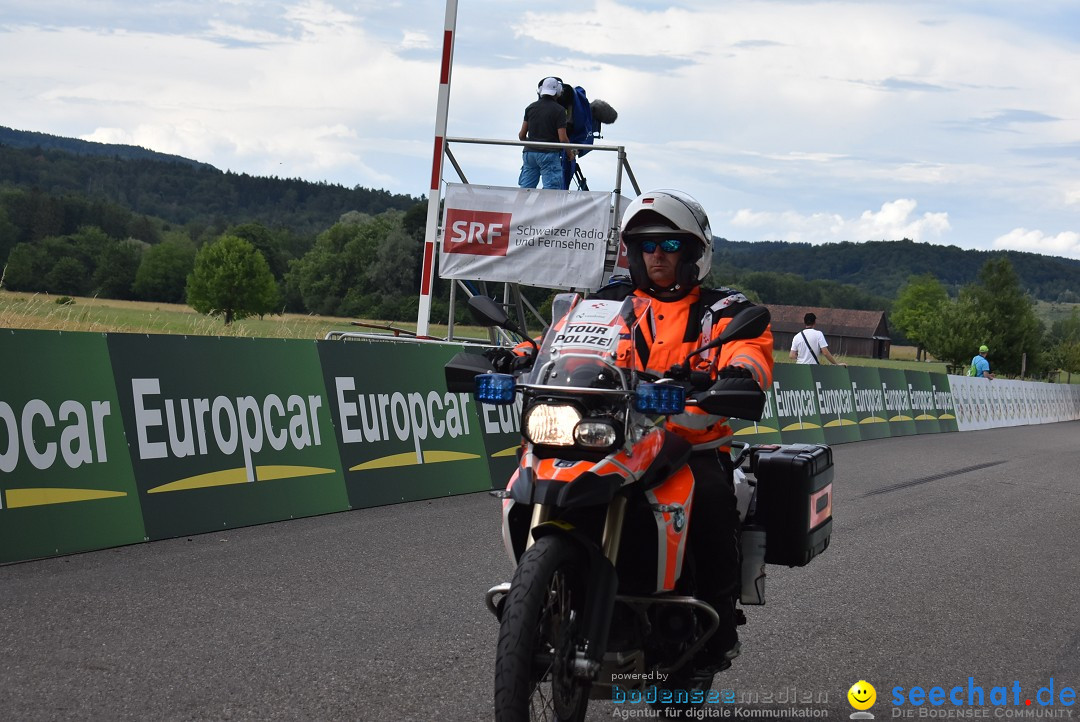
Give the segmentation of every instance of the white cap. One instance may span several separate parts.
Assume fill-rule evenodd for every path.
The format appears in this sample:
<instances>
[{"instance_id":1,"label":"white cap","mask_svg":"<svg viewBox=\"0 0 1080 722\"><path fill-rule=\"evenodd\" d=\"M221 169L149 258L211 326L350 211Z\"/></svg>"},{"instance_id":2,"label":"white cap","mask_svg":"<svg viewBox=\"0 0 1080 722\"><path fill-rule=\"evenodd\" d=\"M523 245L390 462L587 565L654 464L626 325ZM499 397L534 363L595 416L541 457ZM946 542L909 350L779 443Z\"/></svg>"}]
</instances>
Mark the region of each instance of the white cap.
<instances>
[{"instance_id":1,"label":"white cap","mask_svg":"<svg viewBox=\"0 0 1080 722\"><path fill-rule=\"evenodd\" d=\"M539 91L539 95L544 96L544 95L557 96L561 93L561 84L555 77L546 77L541 83Z\"/></svg>"}]
</instances>

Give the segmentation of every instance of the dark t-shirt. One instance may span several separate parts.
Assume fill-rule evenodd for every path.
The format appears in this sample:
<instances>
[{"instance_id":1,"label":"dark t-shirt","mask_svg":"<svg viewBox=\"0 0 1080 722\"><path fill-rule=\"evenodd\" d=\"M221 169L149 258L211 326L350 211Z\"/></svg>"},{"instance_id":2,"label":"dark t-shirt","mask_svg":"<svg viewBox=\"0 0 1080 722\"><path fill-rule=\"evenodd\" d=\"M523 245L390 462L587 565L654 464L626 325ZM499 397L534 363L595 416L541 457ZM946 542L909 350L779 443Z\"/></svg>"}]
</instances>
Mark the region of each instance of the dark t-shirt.
<instances>
[{"instance_id":1,"label":"dark t-shirt","mask_svg":"<svg viewBox=\"0 0 1080 722\"><path fill-rule=\"evenodd\" d=\"M543 96L526 107L524 114L524 121L528 124L527 139L542 142L560 142L558 130L567 126L566 110L551 96ZM559 152L559 150L525 146L525 150L544 152Z\"/></svg>"}]
</instances>

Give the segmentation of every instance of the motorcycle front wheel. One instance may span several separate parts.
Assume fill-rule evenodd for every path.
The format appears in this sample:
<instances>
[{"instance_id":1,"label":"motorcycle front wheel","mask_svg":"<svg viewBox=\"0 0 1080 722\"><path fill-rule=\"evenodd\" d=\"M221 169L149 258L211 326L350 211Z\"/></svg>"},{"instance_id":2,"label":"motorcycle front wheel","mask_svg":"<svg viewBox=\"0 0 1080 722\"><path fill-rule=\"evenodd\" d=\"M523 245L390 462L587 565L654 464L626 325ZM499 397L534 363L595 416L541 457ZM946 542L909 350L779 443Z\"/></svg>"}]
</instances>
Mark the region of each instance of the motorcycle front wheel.
<instances>
[{"instance_id":1,"label":"motorcycle front wheel","mask_svg":"<svg viewBox=\"0 0 1080 722\"><path fill-rule=\"evenodd\" d=\"M558 535L549 535L541 538L522 555L504 603L497 649L495 683L495 719L499 722L579 722L584 719L589 697L589 681L575 676L573 663L576 651L581 642L587 577L579 551L571 541Z\"/></svg>"}]
</instances>

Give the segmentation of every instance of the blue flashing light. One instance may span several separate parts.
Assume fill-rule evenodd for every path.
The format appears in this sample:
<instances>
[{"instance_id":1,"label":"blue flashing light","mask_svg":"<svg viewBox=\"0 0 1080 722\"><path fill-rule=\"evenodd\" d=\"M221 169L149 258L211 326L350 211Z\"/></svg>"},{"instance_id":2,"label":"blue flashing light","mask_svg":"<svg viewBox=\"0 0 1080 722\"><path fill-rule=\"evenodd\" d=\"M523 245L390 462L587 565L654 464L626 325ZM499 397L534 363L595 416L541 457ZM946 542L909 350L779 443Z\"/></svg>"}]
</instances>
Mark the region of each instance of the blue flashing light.
<instances>
[{"instance_id":1,"label":"blue flashing light","mask_svg":"<svg viewBox=\"0 0 1080 722\"><path fill-rule=\"evenodd\" d=\"M685 407L685 389L681 386L673 384L661 384L643 383L637 387L634 399L634 406L636 410L643 413L662 414L667 415L681 413Z\"/></svg>"},{"instance_id":2,"label":"blue flashing light","mask_svg":"<svg viewBox=\"0 0 1080 722\"><path fill-rule=\"evenodd\" d=\"M475 376L475 396L478 402L494 405L508 405L514 403L515 399L516 385L514 377L510 374L488 373Z\"/></svg>"}]
</instances>

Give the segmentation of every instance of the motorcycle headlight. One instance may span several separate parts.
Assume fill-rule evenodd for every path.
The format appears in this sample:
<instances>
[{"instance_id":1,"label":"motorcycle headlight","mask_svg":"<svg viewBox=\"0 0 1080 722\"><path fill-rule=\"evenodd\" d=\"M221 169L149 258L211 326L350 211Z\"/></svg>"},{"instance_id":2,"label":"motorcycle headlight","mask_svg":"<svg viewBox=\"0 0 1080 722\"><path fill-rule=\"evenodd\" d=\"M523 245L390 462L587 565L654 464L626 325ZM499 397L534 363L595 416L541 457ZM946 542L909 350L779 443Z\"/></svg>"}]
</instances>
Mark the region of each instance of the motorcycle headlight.
<instances>
[{"instance_id":1,"label":"motorcycle headlight","mask_svg":"<svg viewBox=\"0 0 1080 722\"><path fill-rule=\"evenodd\" d=\"M525 413L523 421L526 436L533 444L559 446L574 446L574 429L582 418L581 412L573 405L540 403L529 408Z\"/></svg>"},{"instance_id":2,"label":"motorcycle headlight","mask_svg":"<svg viewBox=\"0 0 1080 722\"><path fill-rule=\"evenodd\" d=\"M575 426L573 434L575 440L579 446L596 449L603 449L612 447L617 443L618 437L617 431L609 421L591 420L582 420Z\"/></svg>"}]
</instances>

